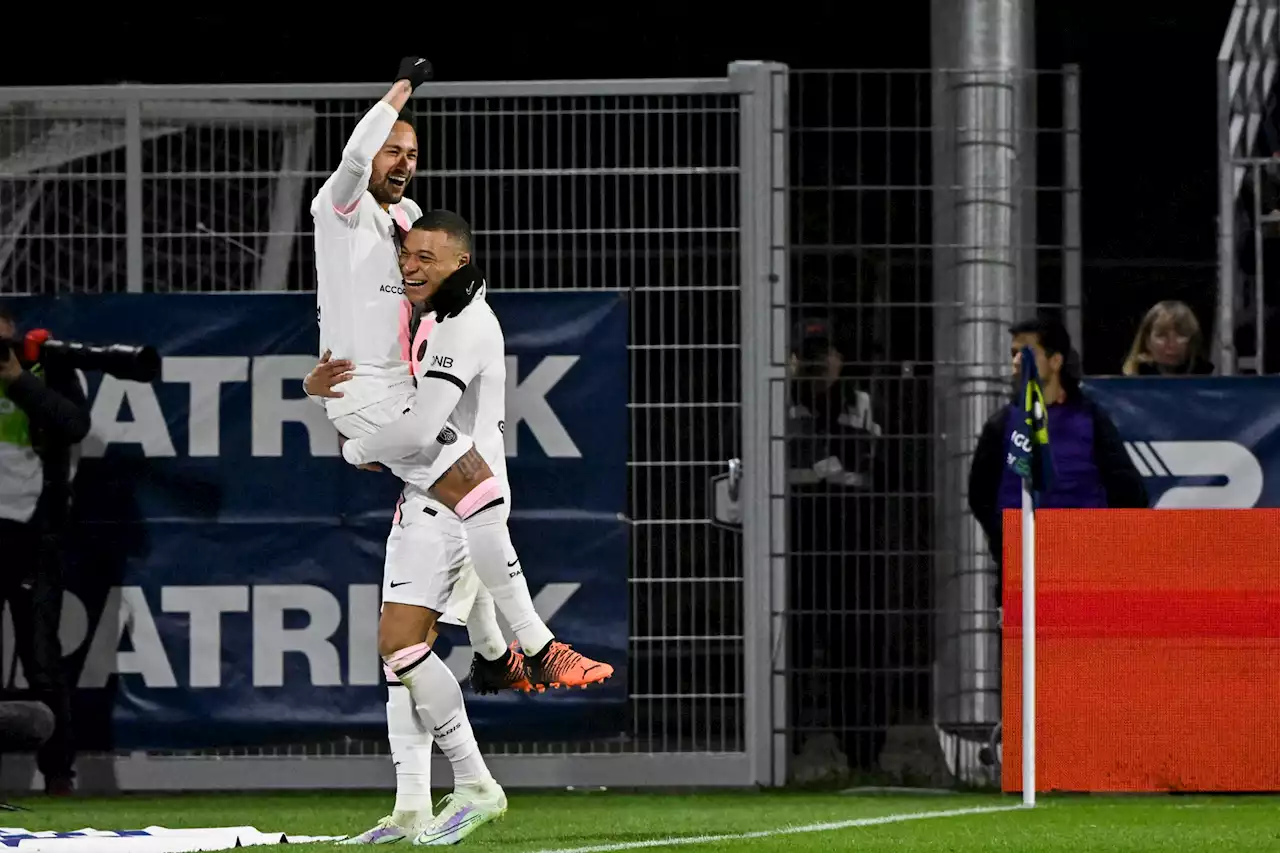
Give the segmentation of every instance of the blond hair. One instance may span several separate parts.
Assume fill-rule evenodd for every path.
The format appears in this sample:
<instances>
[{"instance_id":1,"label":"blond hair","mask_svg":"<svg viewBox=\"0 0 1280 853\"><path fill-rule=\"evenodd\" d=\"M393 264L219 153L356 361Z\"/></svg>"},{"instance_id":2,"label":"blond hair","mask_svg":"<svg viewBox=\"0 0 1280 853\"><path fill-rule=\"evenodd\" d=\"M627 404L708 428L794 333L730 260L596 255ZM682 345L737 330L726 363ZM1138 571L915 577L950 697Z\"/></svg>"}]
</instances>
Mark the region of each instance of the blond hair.
<instances>
[{"instance_id":1,"label":"blond hair","mask_svg":"<svg viewBox=\"0 0 1280 853\"><path fill-rule=\"evenodd\" d=\"M1137 375L1142 365L1153 363L1154 359L1149 350L1149 341L1153 331L1158 324L1171 323L1177 332L1188 339L1187 355L1185 364L1189 369L1204 360L1204 343L1200 325L1192 309L1184 301L1166 300L1154 304L1146 314L1138 329L1123 365L1122 373L1127 376Z\"/></svg>"}]
</instances>

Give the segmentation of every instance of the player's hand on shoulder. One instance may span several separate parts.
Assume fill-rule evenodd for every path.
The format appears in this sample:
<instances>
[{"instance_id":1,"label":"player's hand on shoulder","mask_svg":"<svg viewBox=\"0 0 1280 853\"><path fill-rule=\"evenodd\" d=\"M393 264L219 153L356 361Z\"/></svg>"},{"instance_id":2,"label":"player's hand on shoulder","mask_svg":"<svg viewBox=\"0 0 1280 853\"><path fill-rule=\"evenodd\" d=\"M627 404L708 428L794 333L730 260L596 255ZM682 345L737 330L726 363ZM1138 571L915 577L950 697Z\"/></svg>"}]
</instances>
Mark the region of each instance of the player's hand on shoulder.
<instances>
[{"instance_id":1,"label":"player's hand on shoulder","mask_svg":"<svg viewBox=\"0 0 1280 853\"><path fill-rule=\"evenodd\" d=\"M318 363L307 375L304 380L304 389L309 396L331 398L340 398L344 396L343 392L334 390L334 386L352 378L353 362L343 359L334 360L327 349Z\"/></svg>"}]
</instances>

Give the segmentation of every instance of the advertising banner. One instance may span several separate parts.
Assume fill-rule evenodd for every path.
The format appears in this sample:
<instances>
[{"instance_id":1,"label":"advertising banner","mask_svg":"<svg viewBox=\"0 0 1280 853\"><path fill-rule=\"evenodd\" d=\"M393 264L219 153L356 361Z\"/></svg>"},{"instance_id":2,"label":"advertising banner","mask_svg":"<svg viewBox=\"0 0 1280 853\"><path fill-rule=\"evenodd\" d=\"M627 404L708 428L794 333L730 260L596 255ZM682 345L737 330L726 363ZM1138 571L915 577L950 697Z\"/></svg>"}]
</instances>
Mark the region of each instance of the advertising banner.
<instances>
[{"instance_id":1,"label":"advertising banner","mask_svg":"<svg viewBox=\"0 0 1280 853\"><path fill-rule=\"evenodd\" d=\"M1085 383L1086 393L1112 417L1138 470L1143 474L1154 508L1223 508L1280 507L1280 417L1280 377L1153 378L1098 378Z\"/></svg>"},{"instance_id":2,"label":"advertising banner","mask_svg":"<svg viewBox=\"0 0 1280 853\"><path fill-rule=\"evenodd\" d=\"M1252 792L1280 790L1280 764L1274 760L1280 732L1280 577L1274 555L1280 551L1280 511L1272 510L1047 510L1036 514L1036 783L1040 791L1107 792ZM1003 788L1022 790L1022 570L1020 513L1008 511L1004 527Z\"/></svg>"},{"instance_id":3,"label":"advertising banner","mask_svg":"<svg viewBox=\"0 0 1280 853\"><path fill-rule=\"evenodd\" d=\"M383 550L400 484L390 474L361 471L344 463L323 408L305 397L300 382L317 360L314 294L272 294L109 295L20 300L23 328L46 327L58 340L155 345L163 357L160 381L143 385L93 371L84 372L94 425L78 464L75 519L68 538L69 591L62 629L65 654L77 686L79 740L84 748L189 748L385 734L385 691L376 646ZM623 729L626 705L627 601L628 314L626 300L616 293L493 293L489 299L506 333L508 381L505 439L513 495L512 534L539 610L557 635L618 668L614 678L600 689L536 696L467 697L479 736L599 736ZM445 627L437 650L462 679L472 659L463 630ZM11 627L6 623L5 683L22 686L12 657Z\"/></svg>"}]
</instances>

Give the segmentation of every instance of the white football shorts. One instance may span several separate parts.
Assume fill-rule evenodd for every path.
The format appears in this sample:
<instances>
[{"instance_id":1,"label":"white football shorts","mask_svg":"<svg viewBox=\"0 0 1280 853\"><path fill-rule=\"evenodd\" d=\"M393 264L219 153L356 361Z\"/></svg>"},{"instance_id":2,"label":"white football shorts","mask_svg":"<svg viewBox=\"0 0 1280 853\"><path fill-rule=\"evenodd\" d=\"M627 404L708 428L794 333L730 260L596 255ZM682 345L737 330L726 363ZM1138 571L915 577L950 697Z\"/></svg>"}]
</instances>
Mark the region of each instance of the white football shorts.
<instances>
[{"instance_id":1,"label":"white football shorts","mask_svg":"<svg viewBox=\"0 0 1280 853\"><path fill-rule=\"evenodd\" d=\"M448 420L425 452L389 464L381 463L402 481L426 491L475 445L471 437L464 433ZM341 434L350 439L366 436L395 420L413 405L416 392L410 387L406 392L384 401L332 419L332 423Z\"/></svg>"},{"instance_id":2,"label":"white football shorts","mask_svg":"<svg viewBox=\"0 0 1280 853\"><path fill-rule=\"evenodd\" d=\"M479 582L472 563L462 522L455 514L439 509L421 495L414 495L401 500L386 546L382 601L423 607L441 614L438 621L465 627L476 597Z\"/></svg>"}]
</instances>

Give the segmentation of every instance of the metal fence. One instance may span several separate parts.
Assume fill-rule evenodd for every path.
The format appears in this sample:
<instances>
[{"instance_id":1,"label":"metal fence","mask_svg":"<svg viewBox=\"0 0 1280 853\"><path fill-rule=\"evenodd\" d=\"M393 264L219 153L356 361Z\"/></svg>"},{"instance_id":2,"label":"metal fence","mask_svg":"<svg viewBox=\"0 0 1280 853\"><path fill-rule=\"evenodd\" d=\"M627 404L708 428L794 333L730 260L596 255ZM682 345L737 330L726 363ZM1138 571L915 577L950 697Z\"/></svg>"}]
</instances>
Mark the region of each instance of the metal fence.
<instances>
[{"instance_id":1,"label":"metal fence","mask_svg":"<svg viewBox=\"0 0 1280 853\"><path fill-rule=\"evenodd\" d=\"M852 71L793 72L791 90L792 235L790 297L793 369L787 389L790 474L786 490L789 567L785 661L791 670L788 732L796 777L818 779L851 772L868 778L988 782L994 770L978 760L1001 716L996 567L964 500L971 453L983 421L1008 400L1008 324L1044 308L1060 310L1080 342L1079 74L1069 67L1061 72ZM991 228L995 210L1004 220L1002 228Z\"/></svg>"},{"instance_id":2,"label":"metal fence","mask_svg":"<svg viewBox=\"0 0 1280 853\"><path fill-rule=\"evenodd\" d=\"M420 168L409 195L424 206L463 211L475 228L478 254L498 289L623 291L631 299L630 624L631 730L616 742L488 745L494 769L510 784L747 784L772 780L768 744L768 588L752 582L743 566L766 566L754 539L709 524L708 483L730 457L765 458L767 418L743 416L743 405L765 405L743 372L762 368L743 348L744 314L768 316L772 208L786 188L773 180L785 83L784 68L738 62L724 79L462 84L434 84L421 90L406 111L420 132ZM0 90L0 205L6 224L0 250L0 293L310 290L315 286L309 200L336 163L353 125L384 90L372 85L323 86L136 87ZM392 777L381 744L346 743L182 756L137 755L114 762L120 787L190 787L385 784ZM766 508L751 505L748 521L767 530Z\"/></svg>"},{"instance_id":3,"label":"metal fence","mask_svg":"<svg viewBox=\"0 0 1280 853\"><path fill-rule=\"evenodd\" d=\"M734 63L725 79L432 85L410 103L423 151L411 198L467 214L476 229L477 251L499 289L620 289L631 297L631 731L609 743L485 744L504 783L537 785L766 784L859 771L910 780L982 779L975 746L999 719L994 599L963 601L956 589L983 590L996 575L963 508L963 475L974 436L961 434L948 404L971 393L957 378L965 368L995 388L999 365L958 363L955 337L968 322L952 286L964 243L947 213L968 202L956 191L960 141L949 105L974 82L935 72L791 72L776 64ZM0 288L1 292L308 290L315 286L307 204L379 86L345 85L0 90ZM1079 308L1078 114L1074 73L1027 76L1045 116L1015 112L1023 170L1016 189L1021 241L1003 248L1018 258L1023 304L989 306L996 321L1043 303ZM385 785L392 776L381 745L343 743L192 756L137 755L109 760L122 788ZM801 428L795 410L822 380L828 351L807 345L810 324L826 325L844 364L841 469L812 474L826 429ZM744 461L740 532L712 526L709 482L731 456Z\"/></svg>"}]
</instances>

